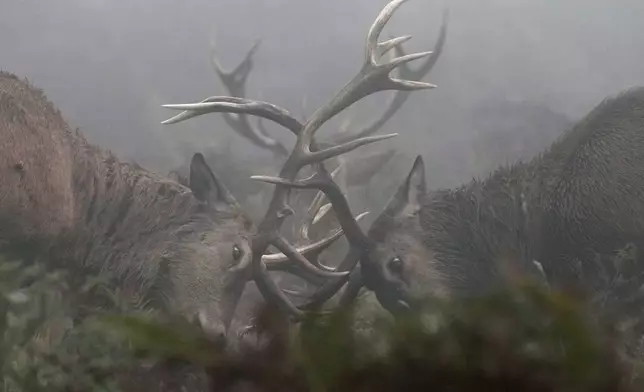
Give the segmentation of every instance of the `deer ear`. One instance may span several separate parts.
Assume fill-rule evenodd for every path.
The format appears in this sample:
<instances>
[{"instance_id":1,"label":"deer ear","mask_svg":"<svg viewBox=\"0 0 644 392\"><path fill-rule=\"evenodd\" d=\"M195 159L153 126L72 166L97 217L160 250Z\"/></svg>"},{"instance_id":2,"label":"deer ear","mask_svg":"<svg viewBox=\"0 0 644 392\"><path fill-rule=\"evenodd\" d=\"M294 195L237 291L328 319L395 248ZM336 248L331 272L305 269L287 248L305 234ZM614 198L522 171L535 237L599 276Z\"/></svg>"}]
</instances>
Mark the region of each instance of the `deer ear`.
<instances>
[{"instance_id":1,"label":"deer ear","mask_svg":"<svg viewBox=\"0 0 644 392\"><path fill-rule=\"evenodd\" d=\"M388 215L395 216L403 213L411 215L419 210L422 198L426 192L425 170L422 156L418 155L415 160L412 168L405 180L400 186L393 198L389 202L385 209Z\"/></svg>"},{"instance_id":2,"label":"deer ear","mask_svg":"<svg viewBox=\"0 0 644 392\"><path fill-rule=\"evenodd\" d=\"M189 186L196 198L200 201L215 206L219 204L236 205L237 203L235 199L207 164L202 153L197 153L193 155L190 166L190 175Z\"/></svg>"}]
</instances>

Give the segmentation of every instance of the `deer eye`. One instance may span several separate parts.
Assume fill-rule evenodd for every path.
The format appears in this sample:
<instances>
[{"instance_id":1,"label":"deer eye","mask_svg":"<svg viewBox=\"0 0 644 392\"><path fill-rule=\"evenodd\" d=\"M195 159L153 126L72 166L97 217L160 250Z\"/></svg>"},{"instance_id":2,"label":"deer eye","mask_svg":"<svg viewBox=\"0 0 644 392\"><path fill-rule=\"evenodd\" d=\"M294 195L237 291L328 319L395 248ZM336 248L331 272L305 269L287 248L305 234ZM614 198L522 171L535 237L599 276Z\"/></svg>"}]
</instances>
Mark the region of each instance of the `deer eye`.
<instances>
[{"instance_id":1,"label":"deer eye","mask_svg":"<svg viewBox=\"0 0 644 392\"><path fill-rule=\"evenodd\" d=\"M397 256L393 258L388 262L388 269L393 273L398 275L402 274L404 266L403 260L399 257Z\"/></svg>"},{"instance_id":2,"label":"deer eye","mask_svg":"<svg viewBox=\"0 0 644 392\"><path fill-rule=\"evenodd\" d=\"M242 255L242 251L237 245L233 245L232 252L232 256L235 261L239 261Z\"/></svg>"}]
</instances>

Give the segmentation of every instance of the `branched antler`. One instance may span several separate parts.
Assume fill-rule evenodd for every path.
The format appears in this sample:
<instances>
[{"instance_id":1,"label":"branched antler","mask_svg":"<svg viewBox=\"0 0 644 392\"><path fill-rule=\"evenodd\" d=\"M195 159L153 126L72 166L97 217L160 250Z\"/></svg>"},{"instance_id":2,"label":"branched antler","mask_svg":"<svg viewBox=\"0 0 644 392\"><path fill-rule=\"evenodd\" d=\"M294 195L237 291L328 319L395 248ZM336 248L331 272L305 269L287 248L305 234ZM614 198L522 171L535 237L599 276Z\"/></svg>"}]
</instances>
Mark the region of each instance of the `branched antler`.
<instances>
[{"instance_id":1,"label":"branched antler","mask_svg":"<svg viewBox=\"0 0 644 392\"><path fill-rule=\"evenodd\" d=\"M331 138L331 142L336 143L344 143L348 140L368 136L374 134L380 129L398 112L410 96L410 90L398 90L389 100L385 110L382 115L360 130L351 133L341 132L335 133ZM415 70L411 69L408 64L401 64L396 70L400 79L411 80L421 80L427 76L437 62L441 55L445 44L449 14L447 8L443 13L443 20L438 37L432 52L422 64ZM395 54L399 58L405 56L405 53L402 44L411 38L408 35L403 37L393 38L383 43L379 44L383 54L393 49Z\"/></svg>"},{"instance_id":2,"label":"branched antler","mask_svg":"<svg viewBox=\"0 0 644 392\"><path fill-rule=\"evenodd\" d=\"M309 240L309 230L317 223L327 217L330 210L331 205L326 198L323 192L319 191L312 200L300 229L299 237L305 240ZM336 182L340 182L339 187L346 190L347 186L346 181L346 162L341 160L339 164L331 174L331 178Z\"/></svg>"},{"instance_id":3,"label":"branched antler","mask_svg":"<svg viewBox=\"0 0 644 392\"><path fill-rule=\"evenodd\" d=\"M361 154L357 157L355 156L347 157L337 157L338 164L330 175L343 191L346 193L350 185L355 186L365 185L387 163L395 156L395 149L388 149L383 151L377 151L366 154ZM305 240L310 240L309 236L313 227L317 231L322 230L332 224L337 223L337 220L328 200L322 191L318 191L311 202L303 223L300 228L299 237Z\"/></svg>"},{"instance_id":4,"label":"branched antler","mask_svg":"<svg viewBox=\"0 0 644 392\"><path fill-rule=\"evenodd\" d=\"M399 110L404 104L410 95L410 90L398 90L391 97L382 115L360 130L350 133L346 131L350 123L350 119L346 120L337 132L331 136L331 143L341 144L353 139L372 135L384 126ZM362 184L365 180L370 178L388 161L393 157L393 149L383 153L379 152L368 156L361 156L357 159L347 158L352 162L345 164L352 169L346 171L346 183L354 186ZM431 71L441 55L445 43L449 13L447 9L443 13L443 20L433 52L416 70L411 69L408 64L401 64L396 70L402 79L411 80L421 80ZM301 237L308 239L308 232L314 220L319 221L331 211L321 205L327 201L319 191L313 201L318 203L315 216L310 214L301 229ZM405 55L402 44L410 39L410 36L401 36L378 44L381 56L389 52L393 49L396 56L401 57ZM337 158L335 163L338 167L343 165Z\"/></svg>"},{"instance_id":5,"label":"branched antler","mask_svg":"<svg viewBox=\"0 0 644 392\"><path fill-rule=\"evenodd\" d=\"M252 274L257 286L267 300L275 302L281 309L295 316L301 316L302 311L292 304L285 295L269 277L267 265L263 256L270 245L275 246L291 260L307 269L312 266L304 262L302 253L287 243L279 232L286 217L293 213L288 204L291 188L308 188L321 190L331 202L345 235L351 246L349 254L358 256L371 247L370 241L361 229L353 215L345 197L324 166L323 161L354 150L359 147L396 136L396 134L377 136L354 137L347 141L319 148L315 140L315 133L330 119L363 98L384 90L411 91L434 88L433 84L397 78L390 75L393 70L412 61L429 56L433 52L426 52L403 55L381 62L383 54L410 38L406 36L379 43L378 37L395 11L405 0L393 0L381 11L369 31L366 42L365 60L359 72L331 101L317 110L303 126L285 110L265 102L244 100L232 102L232 98L214 97L201 103L184 105L163 105L166 107L191 111L175 122L207 113L218 112L232 112L256 115L277 122L290 130L297 138L296 143L277 177L255 176L251 178L275 184L273 196L263 220L259 225L257 234L252 238ZM341 270L332 272L346 281L350 270L357 264L359 257L345 264ZM302 167L312 165L315 173L307 179L297 181L297 176Z\"/></svg>"},{"instance_id":6,"label":"branched antler","mask_svg":"<svg viewBox=\"0 0 644 392\"><path fill-rule=\"evenodd\" d=\"M217 112L226 114L235 113L242 113L252 115L270 120L290 130L297 136L301 131L303 125L297 120L286 110L270 103L242 98L225 96L212 96L198 103L188 104L175 104L161 105L164 107L184 111L169 119L162 122L162 124L173 124L187 120L204 114Z\"/></svg>"},{"instance_id":7,"label":"branched antler","mask_svg":"<svg viewBox=\"0 0 644 392\"><path fill-rule=\"evenodd\" d=\"M216 44L214 38L211 42L211 51L210 58L211 64L220 81L231 96L242 98L246 96L246 86L247 80L253 68L253 57L261 42L260 39L256 41L249 50L243 60L231 71L225 71L220 64L216 56ZM261 121L255 126L252 125L246 115L239 115L235 116L225 112L224 119L228 125L240 135L246 138L259 147L269 150L278 156L283 157L288 156L288 150L277 140L271 137L261 125Z\"/></svg>"},{"instance_id":8,"label":"branched antler","mask_svg":"<svg viewBox=\"0 0 644 392\"><path fill-rule=\"evenodd\" d=\"M333 158L325 164L329 170L334 170L343 161L347 161L345 171L347 182L341 189L363 185L393 156L393 149L386 152L378 152L369 156L350 157L346 159ZM231 71L224 70L216 56L216 43L214 37L211 41L211 64L220 81L232 97L244 98L246 94L246 83L252 71L254 55L260 44L260 40L256 41L239 64ZM333 144L342 144L353 139L372 135L385 125L403 105L409 96L409 91L399 90L394 93L380 116L357 132L349 133L350 118L347 118L330 139ZM242 136L247 138L260 147L269 149L278 156L286 156L289 152L269 134L259 117L255 127L251 126L248 116L223 112L227 124ZM447 12L445 12L439 36L433 52L421 66L415 71L409 68L407 64L402 64L397 70L401 78L409 80L420 80L428 74L440 56L446 38ZM334 223L334 217L322 193L318 192L311 204L317 204L315 209L310 208L299 233L301 239L309 241L308 233L310 228L319 222L318 227L327 226ZM399 57L404 55L402 44L412 37L402 36L378 44L378 49L381 56L394 50ZM168 121L174 123L198 114L185 112ZM302 114L306 106L306 95L302 100ZM234 113L243 113L243 111L235 111ZM328 143L320 143L322 147ZM374 162L371 166L368 161Z\"/></svg>"}]
</instances>

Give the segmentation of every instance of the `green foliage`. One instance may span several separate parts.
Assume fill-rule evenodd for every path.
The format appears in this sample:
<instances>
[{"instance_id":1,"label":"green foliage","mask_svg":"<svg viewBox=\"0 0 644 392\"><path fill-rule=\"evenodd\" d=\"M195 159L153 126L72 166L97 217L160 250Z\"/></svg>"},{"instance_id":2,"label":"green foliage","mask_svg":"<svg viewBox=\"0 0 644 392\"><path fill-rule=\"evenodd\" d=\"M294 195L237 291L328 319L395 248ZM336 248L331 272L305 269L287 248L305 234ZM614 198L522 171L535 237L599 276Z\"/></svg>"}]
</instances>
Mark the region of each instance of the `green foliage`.
<instances>
[{"instance_id":1,"label":"green foliage","mask_svg":"<svg viewBox=\"0 0 644 392\"><path fill-rule=\"evenodd\" d=\"M113 335L129 339L138 352L147 356L194 361L202 365L213 365L218 359L216 354L221 351L213 344L220 343L210 338L192 324L177 321L161 323L157 318L139 314L129 315L122 315L112 314L101 317L98 322Z\"/></svg>"},{"instance_id":2,"label":"green foliage","mask_svg":"<svg viewBox=\"0 0 644 392\"><path fill-rule=\"evenodd\" d=\"M98 311L81 319L77 302L70 300L69 292L76 289L76 296L95 292L104 296L103 279L90 279L77 288L70 286L70 276L60 271L50 272L38 265L25 265L21 262L0 260L0 328L2 332L0 358L4 391L111 391L116 389L113 377L114 369L128 363L129 351L121 342L107 334L95 322Z\"/></svg>"},{"instance_id":3,"label":"green foliage","mask_svg":"<svg viewBox=\"0 0 644 392\"><path fill-rule=\"evenodd\" d=\"M0 261L0 305L3 311L0 365L3 373L3 391L81 391L152 390L221 391L236 386L253 384L261 391L377 391L412 390L453 391L491 390L534 391L627 391L641 388L642 363L630 361L624 354L621 331L614 330L588 310L597 308L566 295L523 283L490 296L447 300L429 299L421 312L398 315L395 320L383 312L365 318L364 308L374 303L357 301L354 307L321 314L309 314L295 327L274 308L265 307L256 315L253 333L237 344L226 346L189 321L159 318L157 313L146 310L142 298L125 298L104 276L82 279L59 272L48 272L37 266ZM624 278L607 277L614 290L629 282L629 276L634 276L633 251L625 251L617 254L615 273ZM199 380L210 379L210 387Z\"/></svg>"},{"instance_id":4,"label":"green foliage","mask_svg":"<svg viewBox=\"0 0 644 392\"><path fill-rule=\"evenodd\" d=\"M350 309L323 315L311 314L295 328L289 328L287 321L271 308L264 309L257 317L257 341L234 351L224 351L211 345L210 358L204 361L202 345L194 345L193 350L198 354L192 361L205 367L212 380L214 390L221 390L243 382L254 384L267 391L384 391L407 390L458 391L483 390L545 391L627 391L633 384L634 369L619 355L610 332L587 316L583 307L567 296L524 285L488 297L445 301L431 300L423 312L400 316L395 322L383 317L374 326L375 332L366 337L352 331L354 311ZM135 342L140 335L170 336L171 332L159 332L158 326L137 324L133 331ZM186 358L186 349L182 347L169 356ZM166 355L173 351L172 343L164 346Z\"/></svg>"}]
</instances>

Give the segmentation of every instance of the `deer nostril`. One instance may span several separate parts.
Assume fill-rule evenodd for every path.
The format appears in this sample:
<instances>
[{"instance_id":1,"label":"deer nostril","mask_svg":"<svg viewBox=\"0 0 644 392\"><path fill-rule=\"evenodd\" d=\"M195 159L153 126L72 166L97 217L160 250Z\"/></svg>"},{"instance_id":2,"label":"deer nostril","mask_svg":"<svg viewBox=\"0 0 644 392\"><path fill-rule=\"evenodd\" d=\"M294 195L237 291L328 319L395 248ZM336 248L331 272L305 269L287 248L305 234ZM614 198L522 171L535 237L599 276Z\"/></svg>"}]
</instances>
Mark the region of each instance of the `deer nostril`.
<instances>
[{"instance_id":1,"label":"deer nostril","mask_svg":"<svg viewBox=\"0 0 644 392\"><path fill-rule=\"evenodd\" d=\"M203 310L197 312L196 321L208 339L218 344L225 344L226 338L226 328L222 324L218 323L214 323L210 321Z\"/></svg>"},{"instance_id":2,"label":"deer nostril","mask_svg":"<svg viewBox=\"0 0 644 392\"><path fill-rule=\"evenodd\" d=\"M227 342L226 336L227 338L226 331L222 328L217 328L208 333L208 339L217 347L221 349L222 349L226 346Z\"/></svg>"}]
</instances>

